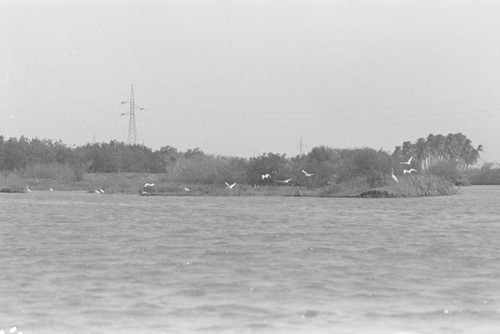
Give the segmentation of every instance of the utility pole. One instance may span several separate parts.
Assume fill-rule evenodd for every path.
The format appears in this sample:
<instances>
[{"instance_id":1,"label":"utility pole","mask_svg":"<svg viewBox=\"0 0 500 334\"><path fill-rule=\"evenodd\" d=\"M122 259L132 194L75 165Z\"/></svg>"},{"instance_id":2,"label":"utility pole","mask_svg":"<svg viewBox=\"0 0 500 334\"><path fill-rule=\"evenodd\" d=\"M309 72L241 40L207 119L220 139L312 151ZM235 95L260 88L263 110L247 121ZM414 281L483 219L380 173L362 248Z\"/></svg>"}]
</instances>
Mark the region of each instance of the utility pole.
<instances>
[{"instance_id":1,"label":"utility pole","mask_svg":"<svg viewBox=\"0 0 500 334\"><path fill-rule=\"evenodd\" d=\"M129 100L121 102L121 104L125 104L129 102L130 108L128 113L123 113L120 115L124 116L128 114L129 116L128 138L128 144L136 144L137 140L137 133L135 117L135 110L137 106L140 110L145 110L145 108L138 106L135 102L133 86L133 83L131 86L131 95Z\"/></svg>"}]
</instances>

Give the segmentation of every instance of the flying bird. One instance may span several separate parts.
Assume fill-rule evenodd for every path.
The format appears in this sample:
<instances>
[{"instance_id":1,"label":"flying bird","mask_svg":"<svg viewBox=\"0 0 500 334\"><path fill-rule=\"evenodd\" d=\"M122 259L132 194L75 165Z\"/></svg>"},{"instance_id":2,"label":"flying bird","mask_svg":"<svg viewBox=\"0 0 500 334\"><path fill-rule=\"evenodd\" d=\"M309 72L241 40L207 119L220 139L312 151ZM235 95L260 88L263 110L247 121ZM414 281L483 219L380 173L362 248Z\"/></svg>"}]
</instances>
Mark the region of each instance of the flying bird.
<instances>
[{"instance_id":1,"label":"flying bird","mask_svg":"<svg viewBox=\"0 0 500 334\"><path fill-rule=\"evenodd\" d=\"M396 182L398 182L398 180L396 176L395 176L393 172L393 168L391 168L391 178Z\"/></svg>"},{"instance_id":2,"label":"flying bird","mask_svg":"<svg viewBox=\"0 0 500 334\"><path fill-rule=\"evenodd\" d=\"M281 180L277 180L277 182L286 183L288 184L292 179L290 178L291 179Z\"/></svg>"},{"instance_id":3,"label":"flying bird","mask_svg":"<svg viewBox=\"0 0 500 334\"><path fill-rule=\"evenodd\" d=\"M302 169L302 171L306 177L309 177L314 175L314 173L309 173Z\"/></svg>"},{"instance_id":4,"label":"flying bird","mask_svg":"<svg viewBox=\"0 0 500 334\"><path fill-rule=\"evenodd\" d=\"M417 170L412 168L408 170L404 169L406 170L403 170L404 174L410 173L411 174L413 172L417 172Z\"/></svg>"},{"instance_id":5,"label":"flying bird","mask_svg":"<svg viewBox=\"0 0 500 334\"><path fill-rule=\"evenodd\" d=\"M147 186L153 187L156 185L153 183L147 183L143 186L145 187L149 187Z\"/></svg>"},{"instance_id":6,"label":"flying bird","mask_svg":"<svg viewBox=\"0 0 500 334\"><path fill-rule=\"evenodd\" d=\"M407 162L400 162L400 164L403 164L410 165L413 157L411 156Z\"/></svg>"},{"instance_id":7,"label":"flying bird","mask_svg":"<svg viewBox=\"0 0 500 334\"><path fill-rule=\"evenodd\" d=\"M269 178L271 178L270 174L269 174L265 173L267 174L262 174L261 176L262 180Z\"/></svg>"},{"instance_id":8,"label":"flying bird","mask_svg":"<svg viewBox=\"0 0 500 334\"><path fill-rule=\"evenodd\" d=\"M233 187L237 184L235 183L231 184L231 185L227 182L225 182L226 185L228 189L233 189Z\"/></svg>"}]
</instances>

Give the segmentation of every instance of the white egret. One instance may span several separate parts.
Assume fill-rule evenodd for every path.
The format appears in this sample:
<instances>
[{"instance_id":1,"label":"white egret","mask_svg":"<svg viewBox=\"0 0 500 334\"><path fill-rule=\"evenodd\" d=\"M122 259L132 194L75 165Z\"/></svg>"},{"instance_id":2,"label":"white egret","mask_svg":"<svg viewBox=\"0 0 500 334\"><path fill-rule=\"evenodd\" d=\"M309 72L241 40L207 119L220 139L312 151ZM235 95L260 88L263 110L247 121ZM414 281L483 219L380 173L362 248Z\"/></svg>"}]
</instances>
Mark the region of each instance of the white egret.
<instances>
[{"instance_id":1,"label":"white egret","mask_svg":"<svg viewBox=\"0 0 500 334\"><path fill-rule=\"evenodd\" d=\"M293 179L289 178L291 179L281 180L277 180L277 182L286 183L287 184Z\"/></svg>"},{"instance_id":2,"label":"white egret","mask_svg":"<svg viewBox=\"0 0 500 334\"><path fill-rule=\"evenodd\" d=\"M417 170L412 168L408 170L404 169L406 170L403 170L404 174L409 174L407 173L411 174L413 172L417 172Z\"/></svg>"},{"instance_id":3,"label":"white egret","mask_svg":"<svg viewBox=\"0 0 500 334\"><path fill-rule=\"evenodd\" d=\"M302 171L306 177L309 177L314 175L314 173L309 173L302 169Z\"/></svg>"},{"instance_id":4,"label":"white egret","mask_svg":"<svg viewBox=\"0 0 500 334\"><path fill-rule=\"evenodd\" d=\"M187 192L191 191L190 190L189 188L185 187L184 186L184 190Z\"/></svg>"},{"instance_id":5,"label":"white egret","mask_svg":"<svg viewBox=\"0 0 500 334\"><path fill-rule=\"evenodd\" d=\"M403 164L410 165L413 157L411 155L409 159L407 162L400 162L400 164Z\"/></svg>"},{"instance_id":6,"label":"white egret","mask_svg":"<svg viewBox=\"0 0 500 334\"><path fill-rule=\"evenodd\" d=\"M233 189L233 187L237 184L235 183L231 184L231 185L227 182L225 182L226 185L228 189Z\"/></svg>"},{"instance_id":7,"label":"white egret","mask_svg":"<svg viewBox=\"0 0 500 334\"><path fill-rule=\"evenodd\" d=\"M53 189L51 188L48 189L52 192L53 192Z\"/></svg>"},{"instance_id":8,"label":"white egret","mask_svg":"<svg viewBox=\"0 0 500 334\"><path fill-rule=\"evenodd\" d=\"M262 180L269 178L271 178L271 175L266 173L267 174L262 174L261 176Z\"/></svg>"},{"instance_id":9,"label":"white egret","mask_svg":"<svg viewBox=\"0 0 500 334\"><path fill-rule=\"evenodd\" d=\"M393 172L393 168L391 168L391 178L396 182L398 182L398 180L396 176L395 176Z\"/></svg>"},{"instance_id":10,"label":"white egret","mask_svg":"<svg viewBox=\"0 0 500 334\"><path fill-rule=\"evenodd\" d=\"M153 183L147 183L143 186L145 187L149 187L147 186L153 187L156 185Z\"/></svg>"}]
</instances>

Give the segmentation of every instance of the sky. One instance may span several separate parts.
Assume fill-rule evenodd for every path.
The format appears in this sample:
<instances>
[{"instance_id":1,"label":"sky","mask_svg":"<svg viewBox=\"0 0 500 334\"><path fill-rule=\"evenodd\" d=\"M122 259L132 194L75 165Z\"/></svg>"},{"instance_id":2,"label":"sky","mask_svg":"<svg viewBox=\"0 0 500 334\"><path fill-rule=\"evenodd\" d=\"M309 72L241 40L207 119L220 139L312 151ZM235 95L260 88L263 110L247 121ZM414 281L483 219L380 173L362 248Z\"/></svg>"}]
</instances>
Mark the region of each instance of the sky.
<instances>
[{"instance_id":1,"label":"sky","mask_svg":"<svg viewBox=\"0 0 500 334\"><path fill-rule=\"evenodd\" d=\"M251 157L270 152L294 156L322 145L337 148L369 147L392 152L397 145L433 134L463 133L476 145L484 145L483 162L500 161L500 2L479 0L457 1L241 0L200 0L170 1L94 0L56 1L0 0L0 135L7 137L47 138L78 146L94 142L127 141L129 122L129 101L133 84L136 104L145 109L135 109L137 142L155 150L168 145L182 151L198 147L206 153L227 156Z\"/></svg>"}]
</instances>

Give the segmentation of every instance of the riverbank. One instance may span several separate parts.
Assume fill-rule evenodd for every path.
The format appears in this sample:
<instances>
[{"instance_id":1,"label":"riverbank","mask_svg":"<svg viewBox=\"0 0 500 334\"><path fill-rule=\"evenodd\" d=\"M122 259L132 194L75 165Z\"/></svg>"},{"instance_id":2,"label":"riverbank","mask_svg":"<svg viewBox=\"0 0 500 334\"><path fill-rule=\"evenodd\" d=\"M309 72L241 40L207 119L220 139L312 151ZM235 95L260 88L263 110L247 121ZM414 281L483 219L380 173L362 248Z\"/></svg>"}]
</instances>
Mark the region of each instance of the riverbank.
<instances>
[{"instance_id":1,"label":"riverbank","mask_svg":"<svg viewBox=\"0 0 500 334\"><path fill-rule=\"evenodd\" d=\"M326 197L359 197L363 198L440 196L457 194L459 188L442 178L432 175L413 175L402 177L397 183L390 180L384 185L377 187L371 187L362 179L352 180L348 182L338 183L316 188L283 185L277 186L252 186L244 184L237 184L231 189L224 184L181 184L173 182L164 174L131 173L109 173L87 174L79 181L63 179L48 179L26 178L14 173L3 173L0 177L0 192L13 192L20 193L33 191L83 191L91 193L110 194L137 194L151 196L283 196Z\"/></svg>"}]
</instances>

